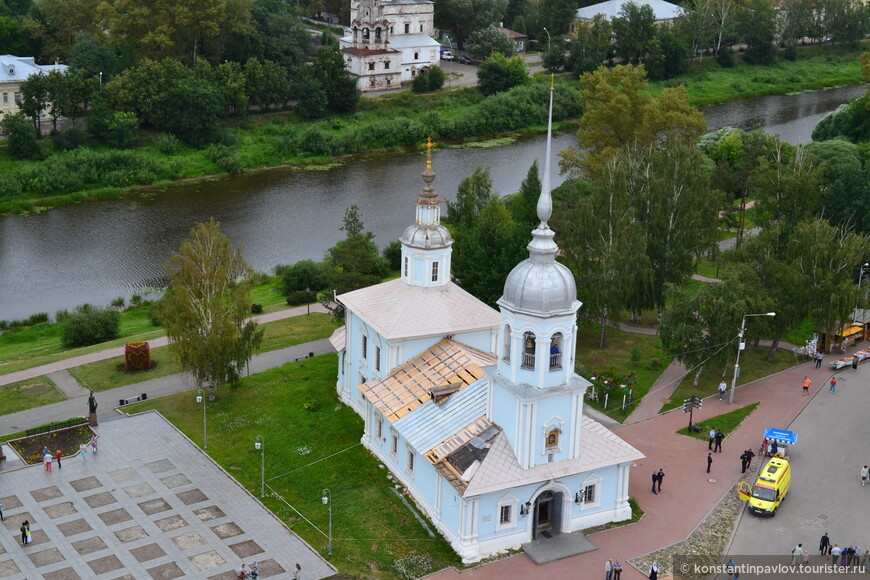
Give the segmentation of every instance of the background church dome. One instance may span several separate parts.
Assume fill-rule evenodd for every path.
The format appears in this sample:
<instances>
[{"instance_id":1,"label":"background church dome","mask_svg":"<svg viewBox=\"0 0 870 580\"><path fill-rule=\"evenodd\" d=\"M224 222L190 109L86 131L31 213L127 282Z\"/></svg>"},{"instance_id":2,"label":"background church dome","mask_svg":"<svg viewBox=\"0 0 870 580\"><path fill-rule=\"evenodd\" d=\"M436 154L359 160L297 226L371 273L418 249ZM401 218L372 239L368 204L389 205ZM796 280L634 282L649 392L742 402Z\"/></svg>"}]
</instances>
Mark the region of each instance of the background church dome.
<instances>
[{"instance_id":1,"label":"background church dome","mask_svg":"<svg viewBox=\"0 0 870 580\"><path fill-rule=\"evenodd\" d=\"M567 267L553 260L543 262L535 260L540 257L533 254L531 257L521 262L511 271L506 280L503 295L498 303L513 310L537 314L559 314L572 309L577 298L576 286L573 275Z\"/></svg>"},{"instance_id":2,"label":"background church dome","mask_svg":"<svg viewBox=\"0 0 870 580\"><path fill-rule=\"evenodd\" d=\"M441 225L428 225L412 224L405 229L400 239L401 243L409 247L427 249L448 247L453 244L453 240L447 228Z\"/></svg>"}]
</instances>

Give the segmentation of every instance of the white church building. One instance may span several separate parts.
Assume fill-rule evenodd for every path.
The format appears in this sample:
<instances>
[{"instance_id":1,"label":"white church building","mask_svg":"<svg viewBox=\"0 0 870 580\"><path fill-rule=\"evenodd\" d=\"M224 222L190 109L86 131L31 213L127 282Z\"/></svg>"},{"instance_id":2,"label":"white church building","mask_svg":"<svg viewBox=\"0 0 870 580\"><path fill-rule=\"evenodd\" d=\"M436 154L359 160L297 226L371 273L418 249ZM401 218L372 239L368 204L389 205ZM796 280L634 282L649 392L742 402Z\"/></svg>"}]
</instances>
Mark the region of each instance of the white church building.
<instances>
[{"instance_id":1,"label":"white church building","mask_svg":"<svg viewBox=\"0 0 870 580\"><path fill-rule=\"evenodd\" d=\"M583 414L584 396L591 383L574 372L577 327L576 314L580 306L572 273L556 260L558 248L547 222L553 209L547 171L537 207L540 224L532 233L528 257L509 272L497 312L450 281L452 236L440 222L440 199L434 189L430 142L423 189L416 202L416 220L402 234L402 278L337 296L346 309L346 323L330 338L339 353L337 393L366 420L362 443L393 473L466 563L476 562L493 553L545 537L630 518L629 483L631 465L643 455L606 428ZM551 139L548 134L545 168L549 168Z\"/></svg>"},{"instance_id":2,"label":"white church building","mask_svg":"<svg viewBox=\"0 0 870 580\"><path fill-rule=\"evenodd\" d=\"M439 62L441 45L432 37L434 33L434 2L430 0L351 0L351 11L350 34L340 39L340 48L350 73L356 77L360 91L367 91L397 88L404 82L410 81L422 70Z\"/></svg>"}]
</instances>

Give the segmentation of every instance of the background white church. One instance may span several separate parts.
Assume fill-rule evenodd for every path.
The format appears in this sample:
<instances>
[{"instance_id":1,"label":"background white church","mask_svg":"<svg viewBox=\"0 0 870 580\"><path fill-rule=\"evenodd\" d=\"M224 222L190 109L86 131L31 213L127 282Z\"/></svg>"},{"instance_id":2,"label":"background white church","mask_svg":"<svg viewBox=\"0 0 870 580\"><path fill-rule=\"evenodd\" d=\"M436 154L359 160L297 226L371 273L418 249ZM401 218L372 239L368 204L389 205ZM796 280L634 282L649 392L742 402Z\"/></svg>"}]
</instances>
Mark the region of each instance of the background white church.
<instances>
[{"instance_id":1,"label":"background white church","mask_svg":"<svg viewBox=\"0 0 870 580\"><path fill-rule=\"evenodd\" d=\"M450 281L452 235L440 223L440 198L432 188L431 145L422 190L417 200L416 219L402 234L402 278L337 296L346 309L346 323L330 338L339 353L337 393L366 420L362 443L392 471L465 562L475 562L501 549L513 548L546 535L571 532L631 517L628 497L630 466L643 455L606 428L583 414L585 392L590 383L574 372L578 308L574 278L565 266L556 261L557 247L547 223L553 206L546 171L538 207L539 225L532 233L528 257L509 273L497 312ZM543 167L550 167L550 138Z\"/></svg>"},{"instance_id":2,"label":"background white church","mask_svg":"<svg viewBox=\"0 0 870 580\"><path fill-rule=\"evenodd\" d=\"M356 77L361 91L379 90L399 87L402 82L411 81L423 68L427 68L439 62L441 45L431 37L434 33L434 2L430 0L351 0L351 11L350 34L340 39L340 47L350 73Z\"/></svg>"}]
</instances>

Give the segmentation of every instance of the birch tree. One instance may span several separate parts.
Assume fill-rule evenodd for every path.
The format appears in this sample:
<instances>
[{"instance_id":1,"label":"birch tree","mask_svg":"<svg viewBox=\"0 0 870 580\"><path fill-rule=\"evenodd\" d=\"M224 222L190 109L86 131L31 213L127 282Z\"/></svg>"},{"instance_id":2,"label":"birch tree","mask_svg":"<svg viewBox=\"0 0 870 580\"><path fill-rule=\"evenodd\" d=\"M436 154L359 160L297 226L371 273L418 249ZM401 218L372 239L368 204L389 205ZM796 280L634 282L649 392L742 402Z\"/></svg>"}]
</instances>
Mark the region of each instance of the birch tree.
<instances>
[{"instance_id":1,"label":"birch tree","mask_svg":"<svg viewBox=\"0 0 870 580\"><path fill-rule=\"evenodd\" d=\"M246 320L250 310L249 294L254 284L252 268L243 259L240 246L233 248L230 241L220 230L220 223L213 220L196 224L178 252L172 255L165 267L169 277L170 287L157 305L157 315L165 330L181 367L192 374L197 384L210 388L210 399L214 400L216 390L226 384L236 384L262 340L263 332L254 321Z\"/></svg>"}]
</instances>

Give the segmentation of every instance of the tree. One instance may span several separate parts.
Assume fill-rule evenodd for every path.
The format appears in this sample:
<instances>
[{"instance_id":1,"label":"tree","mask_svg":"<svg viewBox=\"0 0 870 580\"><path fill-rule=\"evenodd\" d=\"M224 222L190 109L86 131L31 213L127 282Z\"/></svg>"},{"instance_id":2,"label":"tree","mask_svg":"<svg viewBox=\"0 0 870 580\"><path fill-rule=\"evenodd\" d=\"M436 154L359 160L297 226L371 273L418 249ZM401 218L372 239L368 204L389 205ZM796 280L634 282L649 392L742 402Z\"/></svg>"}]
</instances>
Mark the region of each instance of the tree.
<instances>
[{"instance_id":1,"label":"tree","mask_svg":"<svg viewBox=\"0 0 870 580\"><path fill-rule=\"evenodd\" d=\"M647 4L640 5L630 0L621 6L618 17L613 19L613 37L616 54L627 63L640 63L647 49L648 44L655 37L655 15L651 7Z\"/></svg>"},{"instance_id":2,"label":"tree","mask_svg":"<svg viewBox=\"0 0 870 580\"><path fill-rule=\"evenodd\" d=\"M294 90L298 100L295 110L297 115L304 120L318 119L325 114L327 103L327 96L321 83L314 72L310 70L310 67L302 67L296 76Z\"/></svg>"},{"instance_id":3,"label":"tree","mask_svg":"<svg viewBox=\"0 0 870 580\"><path fill-rule=\"evenodd\" d=\"M660 29L648 45L648 51L645 60L646 67L649 73L649 78L653 80L663 80L673 78L688 70L689 49L673 31L666 29Z\"/></svg>"},{"instance_id":4,"label":"tree","mask_svg":"<svg viewBox=\"0 0 870 580\"><path fill-rule=\"evenodd\" d=\"M433 66L419 71L412 82L412 92L419 93L433 92L442 89L445 79L445 75L439 66Z\"/></svg>"},{"instance_id":5,"label":"tree","mask_svg":"<svg viewBox=\"0 0 870 580\"><path fill-rule=\"evenodd\" d=\"M102 41L85 32L79 32L74 37L70 57L70 70L82 72L86 78L95 77L100 77L101 82L108 82L114 72L115 62L115 56L111 49Z\"/></svg>"},{"instance_id":6,"label":"tree","mask_svg":"<svg viewBox=\"0 0 870 580\"><path fill-rule=\"evenodd\" d=\"M495 52L499 52L506 56L513 56L516 52L516 45L511 37L499 30L500 29L494 24L474 32L469 37L466 46L467 51L476 58L481 60L487 58Z\"/></svg>"},{"instance_id":7,"label":"tree","mask_svg":"<svg viewBox=\"0 0 870 580\"><path fill-rule=\"evenodd\" d=\"M609 56L612 50L612 28L609 20L602 15L596 15L591 23L582 23L578 25L577 38L572 42L568 59L568 67L579 76L584 73L594 71L600 67Z\"/></svg>"},{"instance_id":8,"label":"tree","mask_svg":"<svg viewBox=\"0 0 870 580\"><path fill-rule=\"evenodd\" d=\"M571 147L562 153L561 168L565 171L591 176L614 156L630 145L655 143L663 148L680 143L694 143L706 130L706 121L700 111L688 104L688 98L684 86L663 89L658 99L640 94L648 85L644 66L619 65L611 69L602 68L592 73L584 73L581 78L581 103L584 109L578 132L579 150Z\"/></svg>"},{"instance_id":9,"label":"tree","mask_svg":"<svg viewBox=\"0 0 870 580\"><path fill-rule=\"evenodd\" d=\"M80 306L71 314L64 319L61 325L61 343L67 347L76 347L92 345L118 338L120 327L120 313L114 309L85 306Z\"/></svg>"},{"instance_id":10,"label":"tree","mask_svg":"<svg viewBox=\"0 0 870 580\"><path fill-rule=\"evenodd\" d=\"M519 192L512 196L506 199L507 206L513 218L517 223L533 228L538 224L537 208L537 204L542 188L539 172L537 159L535 159L529 169L525 178L521 184Z\"/></svg>"},{"instance_id":11,"label":"tree","mask_svg":"<svg viewBox=\"0 0 870 580\"><path fill-rule=\"evenodd\" d=\"M30 51L29 35L23 26L11 17L0 15L0 46L0 50L6 54L21 55L28 54Z\"/></svg>"},{"instance_id":12,"label":"tree","mask_svg":"<svg viewBox=\"0 0 870 580\"><path fill-rule=\"evenodd\" d=\"M596 182L587 195L580 196L560 220L561 242L565 263L575 275L579 294L584 301L583 315L600 326L599 348L606 347L606 329L628 305L631 286L625 282L631 279L648 279L649 267L646 258L646 243L641 225L636 219L631 194L629 167L625 159L616 158L607 165L600 180Z\"/></svg>"},{"instance_id":13,"label":"tree","mask_svg":"<svg viewBox=\"0 0 870 580\"><path fill-rule=\"evenodd\" d=\"M325 275L323 263L318 263L311 260L302 260L286 268L282 275L282 282L283 294L287 297L291 292L307 291L319 292L328 286L328 281Z\"/></svg>"},{"instance_id":14,"label":"tree","mask_svg":"<svg viewBox=\"0 0 870 580\"><path fill-rule=\"evenodd\" d=\"M509 59L497 51L485 60L478 69L478 86L483 94L489 96L529 82L525 63L520 56L515 56Z\"/></svg>"},{"instance_id":15,"label":"tree","mask_svg":"<svg viewBox=\"0 0 870 580\"><path fill-rule=\"evenodd\" d=\"M18 159L34 159L38 157L40 153L37 130L26 118L22 112L4 115L0 119L0 128L5 137L10 155Z\"/></svg>"},{"instance_id":16,"label":"tree","mask_svg":"<svg viewBox=\"0 0 870 580\"><path fill-rule=\"evenodd\" d=\"M327 108L333 112L346 113L352 110L358 102L360 97L360 92L356 81L348 71L343 57L337 46L331 45L319 49L315 58L314 67L317 77L327 97Z\"/></svg>"},{"instance_id":17,"label":"tree","mask_svg":"<svg viewBox=\"0 0 870 580\"><path fill-rule=\"evenodd\" d=\"M168 131L192 147L202 147L214 141L221 127L227 106L220 92L208 81L195 78L186 78L168 89L166 96L168 108L172 108L172 114L157 124L158 127Z\"/></svg>"},{"instance_id":18,"label":"tree","mask_svg":"<svg viewBox=\"0 0 870 580\"><path fill-rule=\"evenodd\" d=\"M435 0L435 26L441 29L452 30L460 45L474 32L503 21L509 0Z\"/></svg>"},{"instance_id":19,"label":"tree","mask_svg":"<svg viewBox=\"0 0 870 580\"><path fill-rule=\"evenodd\" d=\"M750 0L748 5L738 10L736 22L736 33L747 45L743 57L745 63L764 65L773 63L776 57L776 48L774 44L776 29L776 12L772 4L766 0Z\"/></svg>"},{"instance_id":20,"label":"tree","mask_svg":"<svg viewBox=\"0 0 870 580\"><path fill-rule=\"evenodd\" d=\"M233 248L229 239L222 233L218 222L212 220L195 225L177 253L173 254L165 266L169 277L169 288L157 305L157 314L173 347L173 351L183 369L191 373L198 385L208 385L212 401L217 389L226 384L234 385L238 382L244 369L261 343L263 332L254 321L246 320L250 307L249 295L254 283L252 268L243 259L240 247Z\"/></svg>"},{"instance_id":21,"label":"tree","mask_svg":"<svg viewBox=\"0 0 870 580\"><path fill-rule=\"evenodd\" d=\"M806 153L814 158L814 162L820 168L821 212L831 224L841 228L852 225L857 233L870 234L870 164L863 163L859 148L855 145L844 140L837 139L828 141L810 143L805 146Z\"/></svg>"},{"instance_id":22,"label":"tree","mask_svg":"<svg viewBox=\"0 0 870 580\"><path fill-rule=\"evenodd\" d=\"M759 225L764 228L776 219L787 224L795 224L818 215L822 192L819 182L819 171L814 165L813 160L802 147L795 147L778 140L769 157L762 158L758 166L750 176L750 194L757 199L756 218Z\"/></svg>"},{"instance_id":23,"label":"tree","mask_svg":"<svg viewBox=\"0 0 870 580\"><path fill-rule=\"evenodd\" d=\"M713 0L690 0L685 6L684 10L676 17L673 28L678 37L685 40L689 44L692 58L693 60L696 56L701 60L705 51L713 45L714 23L714 11Z\"/></svg>"},{"instance_id":24,"label":"tree","mask_svg":"<svg viewBox=\"0 0 870 580\"><path fill-rule=\"evenodd\" d=\"M21 100L19 103L19 110L25 114L31 121L35 129L39 130L39 121L44 111L50 104L47 76L43 74L31 74L20 86Z\"/></svg>"},{"instance_id":25,"label":"tree","mask_svg":"<svg viewBox=\"0 0 870 580\"><path fill-rule=\"evenodd\" d=\"M325 257L331 287L339 293L347 292L369 286L379 282L388 271L388 265L385 259L379 255L377 247L374 242L374 234L366 230L357 206L353 205L346 210L341 231L345 231L346 237L328 250Z\"/></svg>"},{"instance_id":26,"label":"tree","mask_svg":"<svg viewBox=\"0 0 870 580\"><path fill-rule=\"evenodd\" d=\"M459 185L455 201L446 200L447 212L446 220L458 230L469 229L474 225L478 215L489 202L493 194L489 167L478 166L472 175L465 178Z\"/></svg>"},{"instance_id":27,"label":"tree","mask_svg":"<svg viewBox=\"0 0 870 580\"><path fill-rule=\"evenodd\" d=\"M552 35L561 35L568 32L568 28L575 14L578 4L573 0L541 0L538 6L538 13L539 23L543 29L545 26Z\"/></svg>"}]
</instances>

